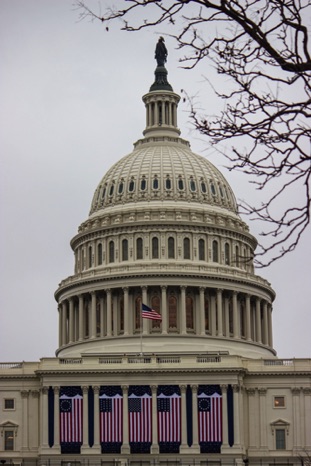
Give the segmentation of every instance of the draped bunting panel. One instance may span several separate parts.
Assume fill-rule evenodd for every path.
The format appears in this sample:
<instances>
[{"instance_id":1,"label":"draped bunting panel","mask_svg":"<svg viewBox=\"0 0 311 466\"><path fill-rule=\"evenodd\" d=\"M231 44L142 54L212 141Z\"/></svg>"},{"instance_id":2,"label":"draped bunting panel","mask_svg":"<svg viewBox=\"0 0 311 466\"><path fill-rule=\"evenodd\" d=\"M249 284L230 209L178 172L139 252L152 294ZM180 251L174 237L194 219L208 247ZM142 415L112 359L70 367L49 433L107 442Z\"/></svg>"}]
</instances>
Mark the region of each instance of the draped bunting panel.
<instances>
[{"instance_id":1,"label":"draped bunting panel","mask_svg":"<svg viewBox=\"0 0 311 466\"><path fill-rule=\"evenodd\" d=\"M220 385L199 385L197 398L198 400L198 422L199 442L201 453L220 453L222 441L222 395Z\"/></svg>"},{"instance_id":2,"label":"draped bunting panel","mask_svg":"<svg viewBox=\"0 0 311 466\"><path fill-rule=\"evenodd\" d=\"M102 453L121 453L121 448L123 440L123 394L121 386L101 386L100 389L99 399L100 419L100 440Z\"/></svg>"},{"instance_id":3,"label":"draped bunting panel","mask_svg":"<svg viewBox=\"0 0 311 466\"><path fill-rule=\"evenodd\" d=\"M179 453L179 449L181 442L181 397L179 385L163 385L157 387L157 409L158 431L158 440L160 453Z\"/></svg>"},{"instance_id":4,"label":"draped bunting panel","mask_svg":"<svg viewBox=\"0 0 311 466\"><path fill-rule=\"evenodd\" d=\"M83 423L83 396L81 387L73 386L67 387L60 387L59 403L60 419L60 439L61 453L80 453L82 443Z\"/></svg>"},{"instance_id":5,"label":"draped bunting panel","mask_svg":"<svg viewBox=\"0 0 311 466\"><path fill-rule=\"evenodd\" d=\"M150 386L144 385L135 385L129 387L128 396L129 427L129 440L131 453L150 453L150 449L152 441L152 395Z\"/></svg>"}]
</instances>

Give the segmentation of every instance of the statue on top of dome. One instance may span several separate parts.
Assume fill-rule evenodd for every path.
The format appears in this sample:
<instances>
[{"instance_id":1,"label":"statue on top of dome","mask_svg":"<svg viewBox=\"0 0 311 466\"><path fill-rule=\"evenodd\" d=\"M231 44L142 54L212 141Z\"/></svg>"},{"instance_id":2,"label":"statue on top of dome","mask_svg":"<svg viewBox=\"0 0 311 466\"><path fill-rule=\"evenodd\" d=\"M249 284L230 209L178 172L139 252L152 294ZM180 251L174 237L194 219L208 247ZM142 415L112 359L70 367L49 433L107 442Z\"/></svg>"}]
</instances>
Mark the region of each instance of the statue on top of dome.
<instances>
[{"instance_id":1,"label":"statue on top of dome","mask_svg":"<svg viewBox=\"0 0 311 466\"><path fill-rule=\"evenodd\" d=\"M166 48L164 38L161 36L160 36L156 46L155 53L155 58L157 61L157 65L160 66L164 66L167 59L168 52Z\"/></svg>"}]
</instances>

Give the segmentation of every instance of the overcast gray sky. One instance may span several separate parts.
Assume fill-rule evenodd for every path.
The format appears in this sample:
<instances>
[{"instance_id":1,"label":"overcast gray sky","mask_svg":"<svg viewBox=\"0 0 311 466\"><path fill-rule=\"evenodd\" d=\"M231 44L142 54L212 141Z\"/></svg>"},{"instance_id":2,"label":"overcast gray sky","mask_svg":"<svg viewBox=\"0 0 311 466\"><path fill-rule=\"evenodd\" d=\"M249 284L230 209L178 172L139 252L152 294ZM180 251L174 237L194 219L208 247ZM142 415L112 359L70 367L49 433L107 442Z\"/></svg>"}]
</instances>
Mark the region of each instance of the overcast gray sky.
<instances>
[{"instance_id":1,"label":"overcast gray sky","mask_svg":"<svg viewBox=\"0 0 311 466\"><path fill-rule=\"evenodd\" d=\"M119 31L115 24L108 34L100 22L79 21L72 0L0 0L0 45L1 67L0 87L1 211L1 295L0 361L37 360L41 357L54 356L57 345L57 305L54 299L54 293L60 281L73 273L73 255L69 243L80 224L87 218L94 190L103 175L112 164L131 151L133 142L140 138L145 125L145 112L141 97L152 84L155 65L153 51L161 28L136 34ZM310 227L296 251L258 274L268 279L277 293L273 315L274 345L280 357L311 357L311 316L309 298L311 283L310 262L311 252ZM194 71L181 70L178 66L179 53L174 48L174 43L167 38L169 80L178 94L183 87L191 95L199 94L197 99L203 108L213 109L220 105L213 93L204 83L203 74L215 79L215 75L207 61ZM186 104L181 103L179 109L179 126L184 137L190 140L193 151L207 157L218 166L228 179L238 198L259 199L259 195L242 174L228 172L221 166L225 163L214 150L191 129Z\"/></svg>"}]
</instances>

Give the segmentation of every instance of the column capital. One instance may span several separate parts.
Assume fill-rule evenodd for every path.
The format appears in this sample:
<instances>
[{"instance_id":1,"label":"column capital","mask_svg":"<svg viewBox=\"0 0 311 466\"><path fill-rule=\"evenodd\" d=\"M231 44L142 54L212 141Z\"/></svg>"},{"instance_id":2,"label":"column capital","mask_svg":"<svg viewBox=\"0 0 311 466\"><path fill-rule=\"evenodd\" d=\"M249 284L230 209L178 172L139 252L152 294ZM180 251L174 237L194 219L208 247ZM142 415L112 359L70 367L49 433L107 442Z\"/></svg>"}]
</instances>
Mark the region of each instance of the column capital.
<instances>
[{"instance_id":1,"label":"column capital","mask_svg":"<svg viewBox=\"0 0 311 466\"><path fill-rule=\"evenodd\" d=\"M303 390L304 395L311 395L311 388L307 387L305 387L301 390Z\"/></svg>"},{"instance_id":2,"label":"column capital","mask_svg":"<svg viewBox=\"0 0 311 466\"><path fill-rule=\"evenodd\" d=\"M292 389L291 387L291 391L293 395L294 396L298 396L300 394L301 388L299 387L293 387Z\"/></svg>"},{"instance_id":3,"label":"column capital","mask_svg":"<svg viewBox=\"0 0 311 466\"><path fill-rule=\"evenodd\" d=\"M122 287L123 292L128 292L129 288L128 286L124 286L126 287Z\"/></svg>"},{"instance_id":4,"label":"column capital","mask_svg":"<svg viewBox=\"0 0 311 466\"><path fill-rule=\"evenodd\" d=\"M94 394L99 394L100 388L99 386L94 386L93 388Z\"/></svg>"},{"instance_id":5,"label":"column capital","mask_svg":"<svg viewBox=\"0 0 311 466\"><path fill-rule=\"evenodd\" d=\"M185 385L181 385L180 388L182 393L185 393L186 391L187 386Z\"/></svg>"},{"instance_id":6,"label":"column capital","mask_svg":"<svg viewBox=\"0 0 311 466\"><path fill-rule=\"evenodd\" d=\"M183 291L185 291L187 288L187 286L185 285L180 285L180 289Z\"/></svg>"},{"instance_id":7,"label":"column capital","mask_svg":"<svg viewBox=\"0 0 311 466\"><path fill-rule=\"evenodd\" d=\"M88 393L89 387L87 386L82 386L82 390L84 396L85 395Z\"/></svg>"},{"instance_id":8,"label":"column capital","mask_svg":"<svg viewBox=\"0 0 311 466\"><path fill-rule=\"evenodd\" d=\"M194 394L195 393L196 393L198 389L198 385L194 384L190 386L192 387L191 388Z\"/></svg>"},{"instance_id":9,"label":"column capital","mask_svg":"<svg viewBox=\"0 0 311 466\"><path fill-rule=\"evenodd\" d=\"M42 394L46 394L44 395L48 394L49 388L50 387L45 386L44 385L41 389Z\"/></svg>"},{"instance_id":10,"label":"column capital","mask_svg":"<svg viewBox=\"0 0 311 466\"><path fill-rule=\"evenodd\" d=\"M249 396L254 396L256 392L256 389L254 388L246 388L246 391Z\"/></svg>"},{"instance_id":11,"label":"column capital","mask_svg":"<svg viewBox=\"0 0 311 466\"><path fill-rule=\"evenodd\" d=\"M232 384L233 392L237 393L240 392L240 386L238 384L234 384L233 386Z\"/></svg>"},{"instance_id":12,"label":"column capital","mask_svg":"<svg viewBox=\"0 0 311 466\"><path fill-rule=\"evenodd\" d=\"M265 396L267 392L267 388L263 387L260 387L258 390L260 396Z\"/></svg>"},{"instance_id":13,"label":"column capital","mask_svg":"<svg viewBox=\"0 0 311 466\"><path fill-rule=\"evenodd\" d=\"M33 398L39 398L40 392L39 390L31 390L31 394Z\"/></svg>"},{"instance_id":14,"label":"column capital","mask_svg":"<svg viewBox=\"0 0 311 466\"><path fill-rule=\"evenodd\" d=\"M161 290L163 291L167 290L168 286L166 285L161 285Z\"/></svg>"},{"instance_id":15,"label":"column capital","mask_svg":"<svg viewBox=\"0 0 311 466\"><path fill-rule=\"evenodd\" d=\"M141 286L142 291L147 291L148 287L149 286L143 285L145 286Z\"/></svg>"},{"instance_id":16,"label":"column capital","mask_svg":"<svg viewBox=\"0 0 311 466\"><path fill-rule=\"evenodd\" d=\"M220 385L222 393L227 390L228 386L228 384L222 384Z\"/></svg>"},{"instance_id":17,"label":"column capital","mask_svg":"<svg viewBox=\"0 0 311 466\"><path fill-rule=\"evenodd\" d=\"M129 387L128 385L122 385L122 387L121 387L124 393L125 391L127 394Z\"/></svg>"},{"instance_id":18,"label":"column capital","mask_svg":"<svg viewBox=\"0 0 311 466\"><path fill-rule=\"evenodd\" d=\"M21 397L24 398L28 398L29 396L29 391L27 390L21 390Z\"/></svg>"},{"instance_id":19,"label":"column capital","mask_svg":"<svg viewBox=\"0 0 311 466\"><path fill-rule=\"evenodd\" d=\"M55 394L59 394L60 390L60 387L59 386L55 386L53 387L54 393Z\"/></svg>"},{"instance_id":20,"label":"column capital","mask_svg":"<svg viewBox=\"0 0 311 466\"><path fill-rule=\"evenodd\" d=\"M204 293L206 289L206 287L202 286L199 287L200 292L203 292Z\"/></svg>"},{"instance_id":21,"label":"column capital","mask_svg":"<svg viewBox=\"0 0 311 466\"><path fill-rule=\"evenodd\" d=\"M152 393L156 393L157 389L157 386L156 385L152 385L151 387Z\"/></svg>"},{"instance_id":22,"label":"column capital","mask_svg":"<svg viewBox=\"0 0 311 466\"><path fill-rule=\"evenodd\" d=\"M223 288L217 288L217 293L222 293L224 291Z\"/></svg>"}]
</instances>

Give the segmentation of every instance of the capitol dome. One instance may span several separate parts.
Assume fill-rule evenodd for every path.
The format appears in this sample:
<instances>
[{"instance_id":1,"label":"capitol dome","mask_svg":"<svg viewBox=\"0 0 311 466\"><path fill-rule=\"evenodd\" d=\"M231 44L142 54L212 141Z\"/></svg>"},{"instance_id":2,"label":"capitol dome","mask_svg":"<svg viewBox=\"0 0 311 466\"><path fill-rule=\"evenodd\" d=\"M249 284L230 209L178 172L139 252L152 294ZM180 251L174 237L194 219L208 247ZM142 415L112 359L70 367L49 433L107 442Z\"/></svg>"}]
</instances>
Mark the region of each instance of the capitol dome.
<instances>
[{"instance_id":1,"label":"capitol dome","mask_svg":"<svg viewBox=\"0 0 311 466\"><path fill-rule=\"evenodd\" d=\"M59 347L56 354L61 357L72 357L90 354L113 355L142 353L147 354L191 352L210 354L224 353L256 358L275 356L272 341L272 305L275 295L268 282L254 273L253 258L257 242L238 213L236 199L229 184L217 168L206 159L192 152L188 141L181 138L177 123L177 109L180 98L167 81L167 72L165 66L157 66L155 73L155 80L148 93L143 96L146 112L146 126L142 138L135 143L133 151L114 164L102 178L93 197L89 216L80 226L71 244L75 257L75 274L63 280L55 294L59 307ZM151 308L161 317L155 320L142 318L142 303Z\"/></svg>"}]
</instances>

